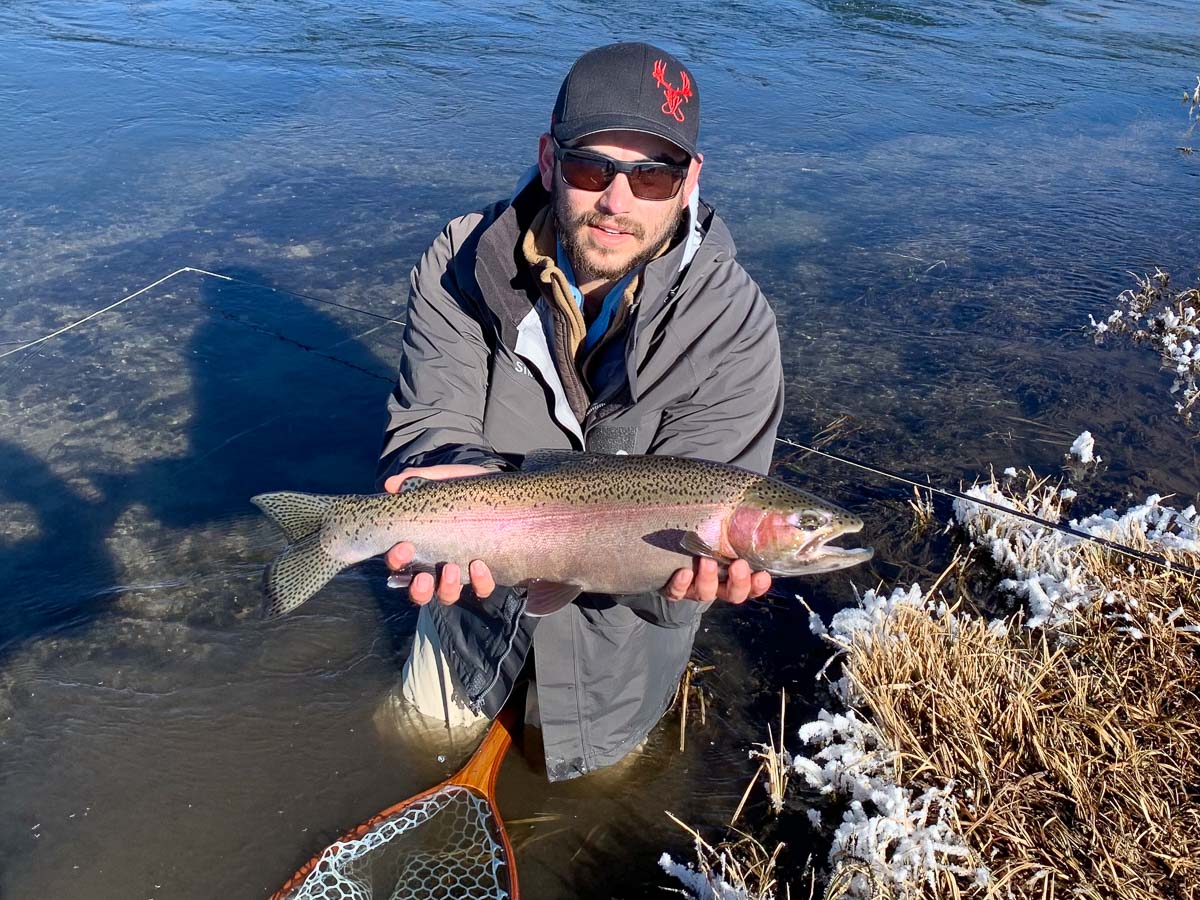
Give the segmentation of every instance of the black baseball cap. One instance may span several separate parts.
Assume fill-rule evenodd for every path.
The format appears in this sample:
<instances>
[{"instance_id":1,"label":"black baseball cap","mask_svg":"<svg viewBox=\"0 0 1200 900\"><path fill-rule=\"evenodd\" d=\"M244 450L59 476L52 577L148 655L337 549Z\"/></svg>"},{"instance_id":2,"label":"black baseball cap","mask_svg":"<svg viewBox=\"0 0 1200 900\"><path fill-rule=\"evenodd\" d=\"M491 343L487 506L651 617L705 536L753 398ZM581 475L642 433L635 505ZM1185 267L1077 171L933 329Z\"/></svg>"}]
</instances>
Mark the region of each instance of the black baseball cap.
<instances>
[{"instance_id":1,"label":"black baseball cap","mask_svg":"<svg viewBox=\"0 0 1200 900\"><path fill-rule=\"evenodd\" d=\"M700 96L694 77L672 54L645 43L632 42L608 45L589 51L577 60L562 83L552 115L552 135L561 144L567 145L590 134L613 129L633 130L657 135L671 141L694 158L696 154L700 117Z\"/></svg>"}]
</instances>

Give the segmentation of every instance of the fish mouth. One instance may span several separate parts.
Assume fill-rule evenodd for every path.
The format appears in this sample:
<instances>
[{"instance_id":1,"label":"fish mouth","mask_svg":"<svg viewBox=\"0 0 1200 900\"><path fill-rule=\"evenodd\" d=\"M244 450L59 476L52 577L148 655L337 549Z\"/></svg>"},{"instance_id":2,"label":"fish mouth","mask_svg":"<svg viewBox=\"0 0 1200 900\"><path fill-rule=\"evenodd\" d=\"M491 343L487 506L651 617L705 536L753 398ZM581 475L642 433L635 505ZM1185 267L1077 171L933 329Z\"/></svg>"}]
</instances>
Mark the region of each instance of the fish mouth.
<instances>
[{"instance_id":1,"label":"fish mouth","mask_svg":"<svg viewBox=\"0 0 1200 900\"><path fill-rule=\"evenodd\" d=\"M813 573L833 571L867 562L874 557L874 549L870 547L846 548L834 545L824 545L820 549L816 558L810 563L806 563L806 571Z\"/></svg>"},{"instance_id":2,"label":"fish mouth","mask_svg":"<svg viewBox=\"0 0 1200 900\"><path fill-rule=\"evenodd\" d=\"M857 527L849 526L840 530L837 534L818 537L809 542L791 559L769 570L774 574L784 576L808 575L826 573L854 566L868 561L873 558L874 550L869 547L845 548L828 542L846 533L853 533L861 530L862 524L858 523Z\"/></svg>"}]
</instances>

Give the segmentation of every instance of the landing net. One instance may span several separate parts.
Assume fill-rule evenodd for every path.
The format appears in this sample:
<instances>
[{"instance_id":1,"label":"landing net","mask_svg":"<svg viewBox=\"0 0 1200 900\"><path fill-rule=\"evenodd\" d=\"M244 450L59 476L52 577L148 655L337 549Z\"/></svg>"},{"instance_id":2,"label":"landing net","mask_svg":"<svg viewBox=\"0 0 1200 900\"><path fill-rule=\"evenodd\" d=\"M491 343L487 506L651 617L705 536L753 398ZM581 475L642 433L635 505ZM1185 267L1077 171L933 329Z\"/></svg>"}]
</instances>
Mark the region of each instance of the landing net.
<instances>
[{"instance_id":1,"label":"landing net","mask_svg":"<svg viewBox=\"0 0 1200 900\"><path fill-rule=\"evenodd\" d=\"M370 824L369 829L353 839L339 840L324 850L301 883L276 895L281 900L485 900L511 900L510 862L494 810L486 797L466 787L450 784L415 800Z\"/></svg>"}]
</instances>

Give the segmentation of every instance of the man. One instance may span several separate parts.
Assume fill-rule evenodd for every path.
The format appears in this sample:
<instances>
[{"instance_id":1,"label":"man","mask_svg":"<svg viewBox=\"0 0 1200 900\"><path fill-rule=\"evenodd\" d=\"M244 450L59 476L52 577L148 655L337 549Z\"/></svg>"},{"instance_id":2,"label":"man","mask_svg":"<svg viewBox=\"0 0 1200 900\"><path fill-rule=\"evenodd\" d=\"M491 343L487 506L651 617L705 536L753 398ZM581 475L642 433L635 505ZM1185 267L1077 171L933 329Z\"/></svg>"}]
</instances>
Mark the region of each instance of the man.
<instances>
[{"instance_id":1,"label":"man","mask_svg":"<svg viewBox=\"0 0 1200 900\"><path fill-rule=\"evenodd\" d=\"M782 375L775 319L760 290L734 259L734 245L722 221L698 196L700 95L694 78L671 54L646 44L625 42L582 55L562 83L548 132L540 138L537 164L511 200L451 222L413 269L403 352L380 466L381 485L393 493L409 475L446 479L514 468L526 452L541 448L691 456L767 471L782 407ZM532 651L538 711L550 780L569 778L616 762L641 742L666 710L686 663L702 613L717 597L735 604L767 592L771 577L737 560L720 583L715 560L699 559L656 593L616 596L585 594L559 612L539 620L523 615L524 591L495 585L484 560L413 576L409 596L421 606L412 656L405 668L404 696L424 713L460 725L497 714ZM397 571L412 559L413 546L401 542L386 555ZM620 566L619 548L595 547Z\"/></svg>"}]
</instances>

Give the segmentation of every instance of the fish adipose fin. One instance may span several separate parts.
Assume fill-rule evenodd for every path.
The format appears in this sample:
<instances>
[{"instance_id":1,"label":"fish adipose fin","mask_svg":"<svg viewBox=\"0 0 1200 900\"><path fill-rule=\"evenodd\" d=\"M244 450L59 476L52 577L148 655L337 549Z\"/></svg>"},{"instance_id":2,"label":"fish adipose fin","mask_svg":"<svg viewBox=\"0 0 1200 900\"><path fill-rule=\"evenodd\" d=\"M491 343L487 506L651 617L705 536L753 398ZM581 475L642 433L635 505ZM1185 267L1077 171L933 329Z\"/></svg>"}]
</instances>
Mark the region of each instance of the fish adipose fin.
<instances>
[{"instance_id":1,"label":"fish adipose fin","mask_svg":"<svg viewBox=\"0 0 1200 900\"><path fill-rule=\"evenodd\" d=\"M578 586L542 580L534 580L528 584L525 614L534 617L542 617L558 611L576 599L582 591Z\"/></svg>"},{"instance_id":2,"label":"fish adipose fin","mask_svg":"<svg viewBox=\"0 0 1200 900\"><path fill-rule=\"evenodd\" d=\"M325 515L335 498L326 496L289 492L256 495L252 500L287 536L289 545L268 567L265 576L266 598L263 609L265 616L271 618L290 612L318 591L347 565L331 556L321 545L320 532Z\"/></svg>"}]
</instances>

